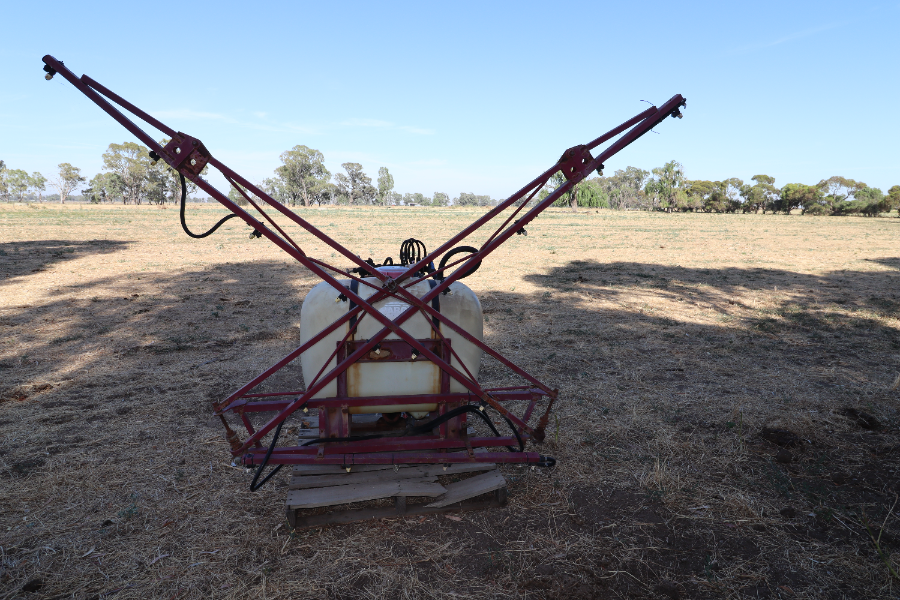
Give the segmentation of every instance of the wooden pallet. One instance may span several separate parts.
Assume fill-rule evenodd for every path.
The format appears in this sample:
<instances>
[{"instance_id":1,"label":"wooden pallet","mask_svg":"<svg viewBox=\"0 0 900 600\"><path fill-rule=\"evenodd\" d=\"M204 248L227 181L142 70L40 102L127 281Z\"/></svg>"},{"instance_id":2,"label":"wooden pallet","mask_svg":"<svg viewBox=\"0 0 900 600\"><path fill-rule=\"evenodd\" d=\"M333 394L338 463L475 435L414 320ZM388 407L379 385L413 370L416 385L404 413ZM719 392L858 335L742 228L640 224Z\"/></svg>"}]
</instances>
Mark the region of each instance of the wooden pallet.
<instances>
[{"instance_id":1,"label":"wooden pallet","mask_svg":"<svg viewBox=\"0 0 900 600\"><path fill-rule=\"evenodd\" d=\"M286 504L286 519L294 530L326 525L348 523L377 518L418 515L481 509L505 505L507 496L506 481L493 463L461 463L463 464L375 465L354 466L348 471L338 466L326 465L295 465ZM437 482L438 475L475 474L469 477L445 486ZM358 508L359 503L393 497L393 506L383 506ZM333 506L344 506L323 513L315 509ZM425 499L408 503L410 497Z\"/></svg>"}]
</instances>

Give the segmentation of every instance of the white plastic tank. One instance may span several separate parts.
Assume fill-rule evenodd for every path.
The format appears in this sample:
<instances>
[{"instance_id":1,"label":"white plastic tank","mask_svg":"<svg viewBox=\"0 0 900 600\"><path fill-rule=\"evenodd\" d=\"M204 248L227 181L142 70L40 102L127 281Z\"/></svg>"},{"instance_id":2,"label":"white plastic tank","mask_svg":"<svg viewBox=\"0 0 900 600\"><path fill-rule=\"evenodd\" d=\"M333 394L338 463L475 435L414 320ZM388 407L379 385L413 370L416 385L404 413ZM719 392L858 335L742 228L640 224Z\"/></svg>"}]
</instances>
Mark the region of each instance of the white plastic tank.
<instances>
[{"instance_id":1,"label":"white plastic tank","mask_svg":"<svg viewBox=\"0 0 900 600\"><path fill-rule=\"evenodd\" d=\"M367 362L354 364L347 371L347 397L400 396L418 394L441 393L441 369L423 357L413 361L383 362ZM351 301L339 301L339 292L323 281L307 293L301 309L301 344L306 342L351 309ZM483 340L483 317L480 302L472 290L459 281L450 285L450 294L439 294L439 311L478 340ZM341 340L347 335L350 326L347 322L302 354L300 363L307 387ZM440 330L472 375L477 379L483 351L442 324ZM350 414L410 412L418 418L437 408L437 404L403 404L350 407ZM428 320L419 311L402 324L402 328L417 340L439 339ZM356 332L349 340L368 340L384 327L381 323L360 310ZM395 319L410 306L394 297L375 302L375 308L388 318ZM419 299L432 289L428 279L406 288ZM333 380L312 398L332 398L337 396L337 380ZM376 292L375 288L360 283L356 294L366 300ZM406 267L378 267L378 270L394 278L405 271ZM451 392L465 392L466 388L451 377L449 388ZM449 363L460 372L465 373L455 356ZM323 372L323 377L338 363L334 357ZM381 283L373 276L363 279L381 288ZM386 340L400 339L395 333L389 333ZM347 289L352 280L339 280Z\"/></svg>"}]
</instances>

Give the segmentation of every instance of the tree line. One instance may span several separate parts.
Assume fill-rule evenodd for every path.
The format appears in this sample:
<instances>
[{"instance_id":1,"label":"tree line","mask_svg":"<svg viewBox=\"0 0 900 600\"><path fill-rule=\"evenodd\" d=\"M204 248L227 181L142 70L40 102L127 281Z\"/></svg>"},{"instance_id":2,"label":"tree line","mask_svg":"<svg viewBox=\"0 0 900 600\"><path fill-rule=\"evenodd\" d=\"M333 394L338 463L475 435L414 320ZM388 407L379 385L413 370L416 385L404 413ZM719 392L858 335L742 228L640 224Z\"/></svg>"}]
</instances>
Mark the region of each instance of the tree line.
<instances>
[{"instance_id":1,"label":"tree line","mask_svg":"<svg viewBox=\"0 0 900 600\"><path fill-rule=\"evenodd\" d=\"M487 206L496 205L497 201L486 195L463 193L454 198L443 192L436 192L429 196L419 193L400 194L394 190L394 178L386 167L380 167L375 184L359 163L348 162L341 164L343 171L333 174L324 166L324 155L319 151L300 145L281 154L281 165L274 170L273 176L258 183L258 187L284 204L309 206L325 204L354 205ZM65 202L80 186L82 197L93 203L162 204L179 200L181 191L179 175L162 161L153 162L147 147L133 142L111 143L102 156L104 170L88 181L79 168L67 163L58 164L59 174L48 183L56 190L58 201ZM30 175L25 171L7 168L4 162L0 160L0 199L7 201L22 201L29 197L41 201L49 180L37 172ZM232 187L227 196L241 206L248 202L239 191ZM196 193L197 187L188 181L188 193ZM167 144L169 140L163 138L161 145Z\"/></svg>"},{"instance_id":2,"label":"tree line","mask_svg":"<svg viewBox=\"0 0 900 600\"><path fill-rule=\"evenodd\" d=\"M394 190L395 182L387 167L380 167L375 183L365 172L361 164L347 161L340 166L344 171L333 174L325 167L323 153L303 145L298 145L280 155L281 165L274 170L274 176L263 180L258 186L274 198L285 204L309 206L316 204L352 205L485 206L494 206L499 202L488 195L479 195L472 193L461 193L452 199L446 192L435 192L430 196L420 193L399 193ZM236 192L233 197L241 196Z\"/></svg>"},{"instance_id":3,"label":"tree line","mask_svg":"<svg viewBox=\"0 0 900 600\"><path fill-rule=\"evenodd\" d=\"M132 142L120 144L110 144L106 152L102 155L104 170L88 181L81 173L81 169L69 163L59 163L57 175L48 179L38 172L29 175L23 170L7 168L4 161L0 160L0 197L7 201L22 201L28 196L41 201L48 184L57 192L58 199L62 204L81 188L81 197L95 203L106 202L120 202L125 204L162 203L175 200L180 194L180 181L177 173L160 162L156 163L150 158L148 147ZM197 187L188 181L190 191L196 191Z\"/></svg>"},{"instance_id":4,"label":"tree line","mask_svg":"<svg viewBox=\"0 0 900 600\"><path fill-rule=\"evenodd\" d=\"M42 200L48 184L67 194L73 189L68 178L72 173L72 169L79 171L66 162L59 165L60 173L60 179L50 181L39 172L28 173L24 170L8 168L3 160L0 160L0 198L6 201L24 201L27 196L37 196L38 201ZM79 178L75 185L84 179Z\"/></svg>"},{"instance_id":5,"label":"tree line","mask_svg":"<svg viewBox=\"0 0 900 600\"><path fill-rule=\"evenodd\" d=\"M683 166L676 161L670 161L660 167L647 171L630 166L607 177L600 176L580 181L570 192L556 202L556 206L611 208L629 210L653 210L669 212L752 213L790 213L796 209L807 215L846 215L859 214L870 216L891 212L900 207L900 185L894 185L886 193L863 182L839 176L824 179L814 185L791 183L779 188L774 185L776 178L763 174L753 176L747 183L738 178L730 178L722 181L690 180L685 177ZM563 175L558 172L538 197L543 198L565 182Z\"/></svg>"},{"instance_id":6,"label":"tree line","mask_svg":"<svg viewBox=\"0 0 900 600\"><path fill-rule=\"evenodd\" d=\"M772 176L756 175L748 182L733 178L717 181L687 179L682 165L674 160L649 171L630 166L607 176L599 175L580 182L553 205L558 206L628 210L649 210L669 212L762 213L790 213L795 210L811 215L875 215L892 212L900 206L900 185L893 186L887 192L841 176L833 176L814 185L790 183L778 189ZM346 162L341 165L343 171L332 174L325 166L323 153L302 144L280 154L281 165L257 186L277 200L290 206L338 205L495 206L499 201L488 196L464 192L452 198L445 192L400 194L394 190L394 179L387 167L381 167L374 182L360 163ZM86 182L81 196L95 203L114 202L131 204L175 202L181 195L179 175L163 162L153 162L145 146L132 142L110 145L102 155L104 170L87 181L79 169L68 163L59 163L57 175L49 180L39 173L9 168L0 159L0 198L9 201L21 201L27 197L42 199L49 183L62 203ZM566 181L562 173L557 173L530 203L540 202ZM240 205L248 202L238 190L232 188L227 196ZM196 193L197 187L188 181L188 193Z\"/></svg>"}]
</instances>

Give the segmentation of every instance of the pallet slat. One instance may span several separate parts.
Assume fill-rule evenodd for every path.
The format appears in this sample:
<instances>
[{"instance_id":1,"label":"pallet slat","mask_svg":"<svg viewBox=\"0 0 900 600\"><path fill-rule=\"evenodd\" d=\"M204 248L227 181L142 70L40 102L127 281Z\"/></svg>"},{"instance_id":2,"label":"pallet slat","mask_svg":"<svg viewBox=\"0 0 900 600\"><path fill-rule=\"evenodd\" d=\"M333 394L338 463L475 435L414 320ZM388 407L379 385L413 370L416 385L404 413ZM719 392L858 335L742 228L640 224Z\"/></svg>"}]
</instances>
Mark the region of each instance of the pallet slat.
<instances>
[{"instance_id":1,"label":"pallet slat","mask_svg":"<svg viewBox=\"0 0 900 600\"><path fill-rule=\"evenodd\" d=\"M496 507L503 507L506 503L506 491L504 487L496 490L493 496L482 500L468 501L440 508L428 507L422 504L410 505L399 502L393 507L373 508L346 510L316 515L301 516L298 510L287 509L287 519L291 528L295 530L334 524L344 524L379 518L392 517L405 517L463 511L480 510ZM395 497L395 501L404 499L400 497Z\"/></svg>"},{"instance_id":2,"label":"pallet slat","mask_svg":"<svg viewBox=\"0 0 900 600\"><path fill-rule=\"evenodd\" d=\"M434 482L434 478L414 480L397 480L378 483L345 485L320 488L293 490L289 491L286 503L289 509L312 508L357 502L397 496L421 496L436 497L446 493L447 489L443 486Z\"/></svg>"},{"instance_id":3,"label":"pallet slat","mask_svg":"<svg viewBox=\"0 0 900 600\"><path fill-rule=\"evenodd\" d=\"M328 474L296 474L290 481L290 489L301 489L361 483L374 483L389 480L410 479L490 470L496 466L489 463L464 464L448 464L446 469L441 465L415 465L393 471L380 470L354 471L347 473L343 468L340 472Z\"/></svg>"},{"instance_id":4,"label":"pallet slat","mask_svg":"<svg viewBox=\"0 0 900 600\"><path fill-rule=\"evenodd\" d=\"M498 470L495 470L480 474L458 482L448 485L446 494L435 502L426 505L427 508L441 508L486 493L497 490L506 486L506 480Z\"/></svg>"},{"instance_id":5,"label":"pallet slat","mask_svg":"<svg viewBox=\"0 0 900 600\"><path fill-rule=\"evenodd\" d=\"M293 467L292 471L294 476L301 475L313 475L336 474L347 473L346 469L339 465L316 465L298 464ZM351 468L351 473L360 472L364 472L380 470L393 469L395 465L389 465L353 465ZM405 465L398 465L399 468L405 468Z\"/></svg>"}]
</instances>

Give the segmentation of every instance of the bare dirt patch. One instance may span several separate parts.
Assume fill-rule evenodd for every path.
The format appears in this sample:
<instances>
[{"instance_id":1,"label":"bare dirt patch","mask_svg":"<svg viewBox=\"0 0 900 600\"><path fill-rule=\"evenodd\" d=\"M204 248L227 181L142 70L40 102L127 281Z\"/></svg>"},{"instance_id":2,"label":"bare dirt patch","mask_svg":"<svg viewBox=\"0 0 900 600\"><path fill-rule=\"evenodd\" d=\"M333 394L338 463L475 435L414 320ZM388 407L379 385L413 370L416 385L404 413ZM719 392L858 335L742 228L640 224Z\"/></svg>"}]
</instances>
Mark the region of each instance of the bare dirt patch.
<instances>
[{"instance_id":1,"label":"bare dirt patch","mask_svg":"<svg viewBox=\"0 0 900 600\"><path fill-rule=\"evenodd\" d=\"M900 219L813 218L794 216L548 212L466 280L484 302L487 342L562 392L542 452L558 457L554 470L504 466L511 498L507 508L448 517L385 520L291 534L282 521L287 474L251 495L248 474L232 465L220 425L209 406L298 345L301 299L317 280L239 224L200 242L182 235L175 211L152 207L0 206L0 558L0 593L9 598L286 598L463 597L850 598L897 597L885 559L896 571L900 524L891 508L900 492L900 447L897 379L900 374ZM366 258L397 257L400 241L413 235L432 248L481 213L473 209L323 209L301 214ZM485 362L482 379L491 384L514 382L497 364ZM188 217L198 230L222 211L194 208ZM323 244L297 236L314 257L335 259ZM879 554L868 533L881 534Z\"/></svg>"}]
</instances>

